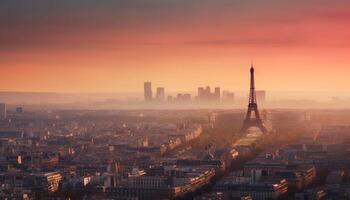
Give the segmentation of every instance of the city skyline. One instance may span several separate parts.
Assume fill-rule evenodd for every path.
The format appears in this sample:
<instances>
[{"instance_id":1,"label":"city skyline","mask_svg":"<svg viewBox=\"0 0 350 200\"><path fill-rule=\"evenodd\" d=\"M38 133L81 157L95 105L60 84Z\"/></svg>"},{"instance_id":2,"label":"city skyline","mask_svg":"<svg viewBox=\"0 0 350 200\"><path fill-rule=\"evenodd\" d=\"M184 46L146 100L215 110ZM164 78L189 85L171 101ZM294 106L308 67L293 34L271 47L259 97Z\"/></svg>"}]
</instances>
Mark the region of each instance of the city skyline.
<instances>
[{"instance_id":1,"label":"city skyline","mask_svg":"<svg viewBox=\"0 0 350 200\"><path fill-rule=\"evenodd\" d=\"M98 1L61 1L54 3L46 1L22 2L16 0L10 2L4 1L0 3L0 26L3 31L0 36L0 66L3 76L0 82L0 91L67 92L141 92L140 85L147 79L158 83L170 91L184 90L188 91L200 85L218 85L229 90L245 90L245 84L249 81L246 75L247 63L253 62L259 71L258 85L266 90L303 91L348 91L348 81L347 75L350 71L348 58L349 45L346 41L350 31L347 27L349 20L349 2L341 0L331 1L280 1L272 0L261 2L256 0L247 2L222 0L216 1L167 1L151 0L146 3L135 1L102 2Z\"/></svg>"},{"instance_id":2,"label":"city skyline","mask_svg":"<svg viewBox=\"0 0 350 200\"><path fill-rule=\"evenodd\" d=\"M350 0L104 0L61 0L57 1L39 0L11 0L0 2L0 199L27 200L108 200L335 200L350 200L350 79L349 40Z\"/></svg>"}]
</instances>

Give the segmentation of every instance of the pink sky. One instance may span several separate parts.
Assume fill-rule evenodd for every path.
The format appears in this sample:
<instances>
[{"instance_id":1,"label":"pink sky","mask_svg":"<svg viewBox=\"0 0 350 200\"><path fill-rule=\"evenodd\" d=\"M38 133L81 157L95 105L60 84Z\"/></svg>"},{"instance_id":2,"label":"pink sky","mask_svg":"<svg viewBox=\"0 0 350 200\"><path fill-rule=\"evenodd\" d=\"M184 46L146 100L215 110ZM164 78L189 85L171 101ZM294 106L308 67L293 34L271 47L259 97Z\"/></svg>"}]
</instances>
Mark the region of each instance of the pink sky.
<instances>
[{"instance_id":1,"label":"pink sky","mask_svg":"<svg viewBox=\"0 0 350 200\"><path fill-rule=\"evenodd\" d=\"M260 1L218 0L214 1L204 0L180 1L160 0L136 1L74 1L63 0L55 3L44 1L33 3L14 0L0 3L0 67L2 71L0 82L0 90L7 91L95 92L115 92L142 91L142 82L151 80L157 86L163 86L172 91L191 91L202 85L220 86L229 90L245 90L249 81L249 66L252 60L257 68L257 88L271 90L301 91L314 90L322 91L349 90L350 81L348 77L350 71L349 50L350 29L348 25L350 21L350 2L340 0L329 1L323 0L297 1L277 0Z\"/></svg>"}]
</instances>

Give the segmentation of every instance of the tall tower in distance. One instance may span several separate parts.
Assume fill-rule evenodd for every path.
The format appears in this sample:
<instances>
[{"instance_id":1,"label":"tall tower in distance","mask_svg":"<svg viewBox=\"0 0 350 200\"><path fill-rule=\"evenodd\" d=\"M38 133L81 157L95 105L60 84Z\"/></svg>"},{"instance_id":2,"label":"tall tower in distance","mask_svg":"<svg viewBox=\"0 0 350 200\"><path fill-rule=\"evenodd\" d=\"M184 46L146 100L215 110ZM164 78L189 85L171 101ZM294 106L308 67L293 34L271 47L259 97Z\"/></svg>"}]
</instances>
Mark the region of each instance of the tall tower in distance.
<instances>
[{"instance_id":1,"label":"tall tower in distance","mask_svg":"<svg viewBox=\"0 0 350 200\"><path fill-rule=\"evenodd\" d=\"M165 88L163 87L158 87L156 93L156 100L161 102L165 101Z\"/></svg>"},{"instance_id":2,"label":"tall tower in distance","mask_svg":"<svg viewBox=\"0 0 350 200\"><path fill-rule=\"evenodd\" d=\"M265 103L266 101L266 91L264 90L256 90L256 98L259 103Z\"/></svg>"},{"instance_id":3,"label":"tall tower in distance","mask_svg":"<svg viewBox=\"0 0 350 200\"><path fill-rule=\"evenodd\" d=\"M215 91L214 89L215 93L214 91L215 101L220 101L221 99L221 91L220 87L215 87Z\"/></svg>"},{"instance_id":4,"label":"tall tower in distance","mask_svg":"<svg viewBox=\"0 0 350 200\"><path fill-rule=\"evenodd\" d=\"M147 102L151 102L152 100L152 83L150 82L145 82L144 85L144 100Z\"/></svg>"},{"instance_id":5,"label":"tall tower in distance","mask_svg":"<svg viewBox=\"0 0 350 200\"><path fill-rule=\"evenodd\" d=\"M250 89L248 106L248 110L242 127L240 131L241 134L246 132L250 127L256 127L260 129L264 134L267 133L267 130L262 120L261 119L258 108L255 90L254 70L253 64L252 66L251 64L250 73ZM252 114L254 112L254 117L253 119Z\"/></svg>"}]
</instances>

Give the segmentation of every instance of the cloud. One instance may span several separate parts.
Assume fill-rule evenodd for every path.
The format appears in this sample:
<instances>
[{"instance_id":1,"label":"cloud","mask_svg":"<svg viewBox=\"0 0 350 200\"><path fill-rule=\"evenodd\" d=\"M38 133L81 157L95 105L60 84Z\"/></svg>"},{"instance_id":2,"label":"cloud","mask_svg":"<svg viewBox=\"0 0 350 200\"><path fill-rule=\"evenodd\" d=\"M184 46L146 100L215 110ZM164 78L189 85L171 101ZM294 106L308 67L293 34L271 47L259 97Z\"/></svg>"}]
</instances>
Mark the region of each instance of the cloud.
<instances>
[{"instance_id":1,"label":"cloud","mask_svg":"<svg viewBox=\"0 0 350 200\"><path fill-rule=\"evenodd\" d=\"M78 0L74 1L66 0L55 1L39 0L34 1L13 0L9 1L0 1L0 51L36 48L81 48L109 48L120 45L194 45L201 46L205 45L228 46L315 46L319 45L345 47L350 46L344 41L335 41L331 38L337 38L339 34L350 34L350 30L345 28L341 30L332 27L337 22L342 23L350 21L350 15L346 5L350 5L350 1L336 0L331 2L323 0L296 1L278 0L270 0L266 1L256 0L245 1L237 0L144 0L140 1L128 0L108 0L104 1L90 0ZM327 28L327 38L320 38L322 34L318 28L315 33L309 27L314 24Z\"/></svg>"}]
</instances>

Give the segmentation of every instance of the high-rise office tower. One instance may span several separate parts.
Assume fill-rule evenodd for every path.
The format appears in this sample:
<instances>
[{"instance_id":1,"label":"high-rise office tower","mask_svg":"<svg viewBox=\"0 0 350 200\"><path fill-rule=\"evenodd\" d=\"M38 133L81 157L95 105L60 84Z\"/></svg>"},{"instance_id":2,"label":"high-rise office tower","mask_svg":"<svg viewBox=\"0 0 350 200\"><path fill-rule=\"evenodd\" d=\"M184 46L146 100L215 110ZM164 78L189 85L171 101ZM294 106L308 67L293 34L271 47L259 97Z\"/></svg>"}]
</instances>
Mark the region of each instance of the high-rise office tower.
<instances>
[{"instance_id":1,"label":"high-rise office tower","mask_svg":"<svg viewBox=\"0 0 350 200\"><path fill-rule=\"evenodd\" d=\"M183 94L182 93L178 93L176 97L176 101L179 102L183 101Z\"/></svg>"},{"instance_id":2,"label":"high-rise office tower","mask_svg":"<svg viewBox=\"0 0 350 200\"><path fill-rule=\"evenodd\" d=\"M221 97L221 91L220 87L215 87L214 93L215 101L220 101Z\"/></svg>"},{"instance_id":3,"label":"high-rise office tower","mask_svg":"<svg viewBox=\"0 0 350 200\"><path fill-rule=\"evenodd\" d=\"M256 98L258 102L263 103L266 101L266 91L262 90L257 90L256 93Z\"/></svg>"},{"instance_id":4,"label":"high-rise office tower","mask_svg":"<svg viewBox=\"0 0 350 200\"><path fill-rule=\"evenodd\" d=\"M144 100L147 102L151 102L152 100L152 86L151 82L145 82L144 85Z\"/></svg>"},{"instance_id":5,"label":"high-rise office tower","mask_svg":"<svg viewBox=\"0 0 350 200\"><path fill-rule=\"evenodd\" d=\"M203 100L204 90L204 88L202 87L198 87L198 100Z\"/></svg>"},{"instance_id":6,"label":"high-rise office tower","mask_svg":"<svg viewBox=\"0 0 350 200\"><path fill-rule=\"evenodd\" d=\"M221 99L221 88L219 87L215 87L213 92L212 94L210 86L208 86L204 88L202 87L198 87L198 96L196 98L197 100L202 101L220 101Z\"/></svg>"},{"instance_id":7,"label":"high-rise office tower","mask_svg":"<svg viewBox=\"0 0 350 200\"><path fill-rule=\"evenodd\" d=\"M156 99L158 101L165 101L165 88L163 87L159 87L157 88Z\"/></svg>"},{"instance_id":8,"label":"high-rise office tower","mask_svg":"<svg viewBox=\"0 0 350 200\"><path fill-rule=\"evenodd\" d=\"M173 102L173 96L168 96L167 99L168 102Z\"/></svg>"},{"instance_id":9,"label":"high-rise office tower","mask_svg":"<svg viewBox=\"0 0 350 200\"><path fill-rule=\"evenodd\" d=\"M7 115L6 104L4 103L0 103L0 119L6 119Z\"/></svg>"},{"instance_id":10,"label":"high-rise office tower","mask_svg":"<svg viewBox=\"0 0 350 200\"><path fill-rule=\"evenodd\" d=\"M210 101L212 98L211 90L210 86L208 86L204 89L203 100L208 101Z\"/></svg>"},{"instance_id":11,"label":"high-rise office tower","mask_svg":"<svg viewBox=\"0 0 350 200\"><path fill-rule=\"evenodd\" d=\"M187 93L186 92L183 96L183 101L190 102L191 100L191 94Z\"/></svg>"},{"instance_id":12,"label":"high-rise office tower","mask_svg":"<svg viewBox=\"0 0 350 200\"><path fill-rule=\"evenodd\" d=\"M205 90L206 95L210 95L211 91L211 90L210 86L207 86Z\"/></svg>"}]
</instances>

